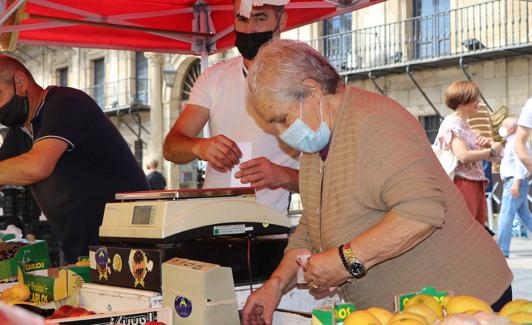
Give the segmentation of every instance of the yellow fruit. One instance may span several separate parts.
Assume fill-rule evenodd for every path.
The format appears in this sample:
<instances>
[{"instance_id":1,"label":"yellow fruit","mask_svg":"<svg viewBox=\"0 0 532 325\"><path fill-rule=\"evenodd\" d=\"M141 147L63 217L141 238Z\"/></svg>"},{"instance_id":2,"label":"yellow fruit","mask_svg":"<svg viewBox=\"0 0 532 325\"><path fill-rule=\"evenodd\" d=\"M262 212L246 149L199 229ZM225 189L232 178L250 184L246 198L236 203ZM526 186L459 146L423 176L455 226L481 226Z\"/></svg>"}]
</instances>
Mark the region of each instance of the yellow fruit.
<instances>
[{"instance_id":1,"label":"yellow fruit","mask_svg":"<svg viewBox=\"0 0 532 325\"><path fill-rule=\"evenodd\" d=\"M11 296L12 294L12 289L10 288L3 290L1 297L0 298L3 302L8 302L12 300Z\"/></svg>"},{"instance_id":2,"label":"yellow fruit","mask_svg":"<svg viewBox=\"0 0 532 325\"><path fill-rule=\"evenodd\" d=\"M451 315L463 313L471 311L480 311L493 312L489 304L478 298L472 296L464 295L458 295L460 296L455 296L445 301L445 308L447 315Z\"/></svg>"},{"instance_id":3,"label":"yellow fruit","mask_svg":"<svg viewBox=\"0 0 532 325\"><path fill-rule=\"evenodd\" d=\"M499 314L503 316L507 316L514 313L521 311L530 312L532 312L532 301L529 301L525 299L517 299L512 301L511 301L504 305Z\"/></svg>"},{"instance_id":4,"label":"yellow fruit","mask_svg":"<svg viewBox=\"0 0 532 325\"><path fill-rule=\"evenodd\" d=\"M366 310L369 312L379 320L381 324L386 325L393 315L391 312L385 309L377 307L371 307Z\"/></svg>"},{"instance_id":5,"label":"yellow fruit","mask_svg":"<svg viewBox=\"0 0 532 325\"><path fill-rule=\"evenodd\" d=\"M75 263L75 266L80 267L88 267L90 266L90 262L86 260L82 261L79 261Z\"/></svg>"},{"instance_id":6,"label":"yellow fruit","mask_svg":"<svg viewBox=\"0 0 532 325\"><path fill-rule=\"evenodd\" d=\"M420 324L429 325L429 324L425 317L422 316L415 313L410 312L406 311L404 311L397 314L396 314L390 319L388 324L397 324L397 323L405 325L408 324L412 324L412 325L420 323Z\"/></svg>"},{"instance_id":7,"label":"yellow fruit","mask_svg":"<svg viewBox=\"0 0 532 325\"><path fill-rule=\"evenodd\" d=\"M415 319L407 318L403 318L405 319L399 319L391 322L386 325L425 325L426 323L421 322Z\"/></svg>"},{"instance_id":8,"label":"yellow fruit","mask_svg":"<svg viewBox=\"0 0 532 325\"><path fill-rule=\"evenodd\" d=\"M476 325L487 324L485 323L482 323L478 320L472 315L466 314L457 314L449 316L446 317L442 320L438 322L438 325ZM508 325L508 321L504 323L493 323L493 325L497 324L502 325ZM488 324L492 324L490 323L486 323Z\"/></svg>"},{"instance_id":9,"label":"yellow fruit","mask_svg":"<svg viewBox=\"0 0 532 325\"><path fill-rule=\"evenodd\" d=\"M24 284L20 283L19 283L11 287L11 300L20 301L25 301L29 299L30 295L30 291L29 287Z\"/></svg>"},{"instance_id":10,"label":"yellow fruit","mask_svg":"<svg viewBox=\"0 0 532 325\"><path fill-rule=\"evenodd\" d=\"M532 322L532 312L520 311L519 312L513 313L507 316L508 319L513 322L519 324L531 324Z\"/></svg>"},{"instance_id":11,"label":"yellow fruit","mask_svg":"<svg viewBox=\"0 0 532 325\"><path fill-rule=\"evenodd\" d=\"M403 309L407 312L411 312L419 315L424 317L427 321L430 325L431 324L435 323L438 319L438 317L434 311L427 305L419 303L415 303L413 304L409 304Z\"/></svg>"},{"instance_id":12,"label":"yellow fruit","mask_svg":"<svg viewBox=\"0 0 532 325\"><path fill-rule=\"evenodd\" d=\"M432 309L438 318L438 319L442 319L444 315L442 305L433 297L429 295L423 294L419 294L409 299L409 301L405 303L405 307L410 304L415 304L420 303L426 305Z\"/></svg>"},{"instance_id":13,"label":"yellow fruit","mask_svg":"<svg viewBox=\"0 0 532 325\"><path fill-rule=\"evenodd\" d=\"M369 312L364 310L360 310L352 312L351 312L344 321L343 325L382 325L378 319Z\"/></svg>"}]
</instances>

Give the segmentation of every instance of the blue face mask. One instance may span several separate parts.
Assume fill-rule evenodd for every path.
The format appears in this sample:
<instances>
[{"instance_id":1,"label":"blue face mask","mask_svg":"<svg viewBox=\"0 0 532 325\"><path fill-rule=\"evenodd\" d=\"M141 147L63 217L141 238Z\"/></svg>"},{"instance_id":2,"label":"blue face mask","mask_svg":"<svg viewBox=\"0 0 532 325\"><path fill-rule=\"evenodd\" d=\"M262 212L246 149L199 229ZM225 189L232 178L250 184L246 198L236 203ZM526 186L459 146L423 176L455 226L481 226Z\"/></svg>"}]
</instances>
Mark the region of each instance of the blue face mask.
<instances>
[{"instance_id":1,"label":"blue face mask","mask_svg":"<svg viewBox=\"0 0 532 325\"><path fill-rule=\"evenodd\" d=\"M279 135L280 139L291 147L299 151L307 153L315 153L320 151L327 146L331 137L331 132L328 126L323 120L323 112L322 101L320 98L320 114L321 122L317 131L314 131L301 120L301 116L303 103L303 99L301 97L300 108L300 116L291 126Z\"/></svg>"}]
</instances>

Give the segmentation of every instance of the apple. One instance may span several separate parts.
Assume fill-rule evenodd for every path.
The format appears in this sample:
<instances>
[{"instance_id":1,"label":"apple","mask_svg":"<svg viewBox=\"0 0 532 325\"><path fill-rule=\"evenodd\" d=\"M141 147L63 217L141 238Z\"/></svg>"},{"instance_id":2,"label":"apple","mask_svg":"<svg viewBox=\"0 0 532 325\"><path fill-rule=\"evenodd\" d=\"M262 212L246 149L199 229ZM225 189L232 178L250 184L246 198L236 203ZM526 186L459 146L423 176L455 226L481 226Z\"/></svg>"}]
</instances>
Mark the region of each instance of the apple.
<instances>
[{"instance_id":1,"label":"apple","mask_svg":"<svg viewBox=\"0 0 532 325\"><path fill-rule=\"evenodd\" d=\"M371 307L366 310L370 313L376 318L379 320L382 325L386 325L393 316L393 314L389 311L385 309L377 307Z\"/></svg>"},{"instance_id":2,"label":"apple","mask_svg":"<svg viewBox=\"0 0 532 325\"><path fill-rule=\"evenodd\" d=\"M369 312L365 310L359 310L357 311L351 312L344 321L343 324L346 325L383 325L378 319Z\"/></svg>"},{"instance_id":3,"label":"apple","mask_svg":"<svg viewBox=\"0 0 532 325\"><path fill-rule=\"evenodd\" d=\"M413 303L415 304L409 304L405 307L405 311L414 313L424 317L427 321L430 325L431 324L435 323L438 319L438 317L431 307L425 304L417 303Z\"/></svg>"},{"instance_id":4,"label":"apple","mask_svg":"<svg viewBox=\"0 0 532 325\"><path fill-rule=\"evenodd\" d=\"M63 305L54 312L54 315L66 315L75 307L68 305Z\"/></svg>"},{"instance_id":5,"label":"apple","mask_svg":"<svg viewBox=\"0 0 532 325\"><path fill-rule=\"evenodd\" d=\"M472 315L479 321L480 325L510 325L510 323L506 317L503 317L491 312L479 311Z\"/></svg>"},{"instance_id":6,"label":"apple","mask_svg":"<svg viewBox=\"0 0 532 325\"><path fill-rule=\"evenodd\" d=\"M81 316L88 311L84 308L78 307L74 307L64 316L69 317L77 317Z\"/></svg>"},{"instance_id":7,"label":"apple","mask_svg":"<svg viewBox=\"0 0 532 325\"><path fill-rule=\"evenodd\" d=\"M493 312L493 311L490 305L484 301L478 298L472 296L464 295L459 295L452 297L447 297L444 302L444 307L446 311L447 315L451 315L463 313L471 311L480 311Z\"/></svg>"},{"instance_id":8,"label":"apple","mask_svg":"<svg viewBox=\"0 0 532 325\"><path fill-rule=\"evenodd\" d=\"M438 319L442 319L444 315L442 305L437 301L435 297L425 294L419 294L409 299L409 301L405 303L405 307L410 304L415 304L420 303L426 305L432 309L436 315Z\"/></svg>"},{"instance_id":9,"label":"apple","mask_svg":"<svg viewBox=\"0 0 532 325\"><path fill-rule=\"evenodd\" d=\"M518 311L518 312L510 314L511 315L506 316L509 320L515 323L520 324L531 324L532 322L532 312L520 311Z\"/></svg>"},{"instance_id":10,"label":"apple","mask_svg":"<svg viewBox=\"0 0 532 325\"><path fill-rule=\"evenodd\" d=\"M418 323L426 325L430 325L425 317L422 316L412 312L404 311L397 314L396 314L390 319L388 324L397 324L397 323L405 325L407 324L411 324L413 325ZM408 320L412 320L410 322L406 321Z\"/></svg>"},{"instance_id":11,"label":"apple","mask_svg":"<svg viewBox=\"0 0 532 325\"><path fill-rule=\"evenodd\" d=\"M512 301L511 301L504 305L499 314L503 316L507 316L514 313L521 311L530 312L532 312L532 301L531 301L524 299L517 299Z\"/></svg>"}]
</instances>

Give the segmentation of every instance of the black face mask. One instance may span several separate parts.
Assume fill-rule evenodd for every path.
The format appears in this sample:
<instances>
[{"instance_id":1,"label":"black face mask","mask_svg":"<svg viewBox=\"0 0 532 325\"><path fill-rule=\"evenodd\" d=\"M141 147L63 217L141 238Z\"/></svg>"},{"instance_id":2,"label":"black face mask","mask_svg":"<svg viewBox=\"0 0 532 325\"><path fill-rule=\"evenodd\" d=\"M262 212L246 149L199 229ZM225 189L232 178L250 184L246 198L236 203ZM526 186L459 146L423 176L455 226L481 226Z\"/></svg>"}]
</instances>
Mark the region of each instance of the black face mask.
<instances>
[{"instance_id":1,"label":"black face mask","mask_svg":"<svg viewBox=\"0 0 532 325\"><path fill-rule=\"evenodd\" d=\"M235 45L239 51L245 59L252 60L256 55L261 46L269 41L273 38L273 31L262 32L250 33L244 33L236 31L236 36Z\"/></svg>"},{"instance_id":2,"label":"black face mask","mask_svg":"<svg viewBox=\"0 0 532 325\"><path fill-rule=\"evenodd\" d=\"M9 102L7 102L4 106L0 108L0 123L8 127L22 126L26 121L28 117L29 111L29 102L27 96L18 96L15 88L15 93Z\"/></svg>"}]
</instances>

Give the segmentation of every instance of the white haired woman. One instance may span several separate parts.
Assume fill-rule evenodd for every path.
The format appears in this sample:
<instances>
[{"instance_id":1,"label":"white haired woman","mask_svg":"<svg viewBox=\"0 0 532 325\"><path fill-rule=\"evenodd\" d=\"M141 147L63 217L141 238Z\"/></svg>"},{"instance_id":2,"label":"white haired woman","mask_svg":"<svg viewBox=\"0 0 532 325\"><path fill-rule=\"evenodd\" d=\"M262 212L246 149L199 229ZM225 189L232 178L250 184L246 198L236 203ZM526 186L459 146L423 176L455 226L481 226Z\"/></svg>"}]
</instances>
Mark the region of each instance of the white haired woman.
<instances>
[{"instance_id":1,"label":"white haired woman","mask_svg":"<svg viewBox=\"0 0 532 325\"><path fill-rule=\"evenodd\" d=\"M298 266L296 256L302 254L312 254L306 265L305 277L312 292L318 294L338 286L347 300L354 302L358 309L376 305L392 310L394 294L418 291L426 285L453 291L457 294L474 294L499 309L500 304L511 299L511 272L495 242L473 218L463 218L468 210L459 192L441 168L420 125L412 115L392 99L342 84L338 74L321 55L304 43L286 40L275 40L261 49L248 76L249 101L263 120L275 127L281 140L304 153L300 164L300 189L304 210L300 223L290 238L283 260L268 280L248 298L242 317L243 324L270 324L276 307L283 293L293 287Z\"/></svg>"}]
</instances>

